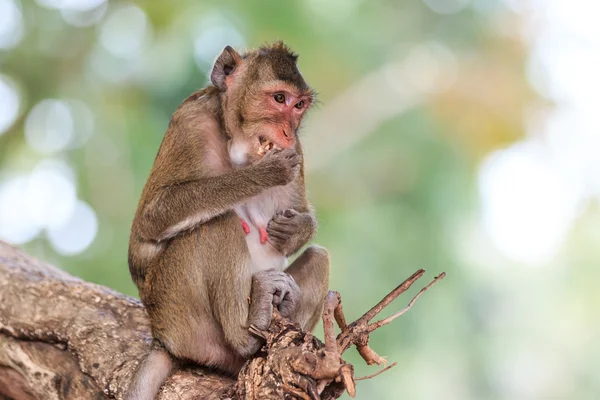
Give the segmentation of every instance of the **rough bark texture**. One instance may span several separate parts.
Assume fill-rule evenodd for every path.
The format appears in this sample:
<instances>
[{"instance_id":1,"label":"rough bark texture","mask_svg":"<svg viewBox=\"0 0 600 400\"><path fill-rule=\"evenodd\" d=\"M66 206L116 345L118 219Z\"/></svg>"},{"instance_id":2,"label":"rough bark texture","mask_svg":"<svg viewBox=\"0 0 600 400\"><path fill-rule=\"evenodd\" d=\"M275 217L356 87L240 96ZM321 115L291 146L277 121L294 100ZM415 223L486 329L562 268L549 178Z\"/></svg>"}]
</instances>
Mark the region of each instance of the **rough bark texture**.
<instances>
[{"instance_id":1,"label":"rough bark texture","mask_svg":"<svg viewBox=\"0 0 600 400\"><path fill-rule=\"evenodd\" d=\"M54 267L27 255L16 248L0 242L0 396L17 399L92 399L121 398L138 363L147 353L151 342L149 323L143 307L139 301L101 286L81 281ZM200 369L184 369L171 376L163 387L159 399L197 399L227 397L227 393L233 393L234 379Z\"/></svg>"},{"instance_id":2,"label":"rough bark texture","mask_svg":"<svg viewBox=\"0 0 600 400\"><path fill-rule=\"evenodd\" d=\"M0 242L0 399L58 399L121 399L139 362L148 352L151 342L149 321L143 307L139 301L101 286L82 281L7 244ZM247 363L236 379L194 366L179 369L163 385L157 400L214 399L257 399L266 400L289 399L326 400L338 398L346 390L353 397L355 393L353 367L342 359L342 353L354 344L368 364L380 364L385 361L368 346L369 334L407 311L421 294L445 274L438 277L421 291L404 309L383 320L370 324L371 319L422 276L424 271L420 270L387 295L381 302L352 324L347 324L342 311L340 294L329 292L323 314L325 344L274 312L272 324L267 331L250 330L265 339L265 344L257 357ZM341 331L336 337L334 330L334 318Z\"/></svg>"}]
</instances>

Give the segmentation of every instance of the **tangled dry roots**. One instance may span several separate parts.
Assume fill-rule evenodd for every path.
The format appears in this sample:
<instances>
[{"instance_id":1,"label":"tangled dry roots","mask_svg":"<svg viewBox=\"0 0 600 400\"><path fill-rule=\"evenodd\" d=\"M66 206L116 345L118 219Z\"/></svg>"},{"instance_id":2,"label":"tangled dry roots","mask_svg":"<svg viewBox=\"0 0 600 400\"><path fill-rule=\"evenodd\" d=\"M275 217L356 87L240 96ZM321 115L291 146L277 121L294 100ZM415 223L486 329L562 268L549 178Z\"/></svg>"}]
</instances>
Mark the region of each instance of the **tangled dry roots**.
<instances>
[{"instance_id":1,"label":"tangled dry roots","mask_svg":"<svg viewBox=\"0 0 600 400\"><path fill-rule=\"evenodd\" d=\"M294 323L274 312L272 324L266 332L250 327L251 332L264 338L266 342L260 355L247 363L239 375L237 384L231 398L271 400L280 399L301 399L305 400L338 399L346 390L351 397L356 395L355 380L369 379L393 367L395 363L374 374L360 378L354 378L354 367L343 360L342 355L350 346L355 345L359 353L368 365L386 363L385 359L377 354L368 344L370 333L389 323L409 310L420 296L435 283L444 277L445 273L441 274L416 294L406 307L387 318L371 323L372 319L423 275L425 271L419 270L388 294L376 305L354 322L347 324L342 310L341 297L338 292L330 291L327 297L323 314L325 344L310 333L304 332ZM342 332L335 335L334 320Z\"/></svg>"}]
</instances>

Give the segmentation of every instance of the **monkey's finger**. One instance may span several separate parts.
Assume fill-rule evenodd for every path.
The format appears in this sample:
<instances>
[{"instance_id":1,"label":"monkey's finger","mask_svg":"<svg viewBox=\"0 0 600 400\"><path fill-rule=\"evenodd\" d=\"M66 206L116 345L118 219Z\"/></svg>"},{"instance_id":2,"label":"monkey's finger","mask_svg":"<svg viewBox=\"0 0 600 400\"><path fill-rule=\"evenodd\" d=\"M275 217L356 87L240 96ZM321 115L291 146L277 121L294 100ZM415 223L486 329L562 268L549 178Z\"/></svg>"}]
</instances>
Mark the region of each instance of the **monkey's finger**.
<instances>
[{"instance_id":1,"label":"monkey's finger","mask_svg":"<svg viewBox=\"0 0 600 400\"><path fill-rule=\"evenodd\" d=\"M255 320L253 325L260 330L267 330L271 322L273 309L273 305L271 299L266 300L268 301L261 302L260 306L258 311L254 318Z\"/></svg>"},{"instance_id":2,"label":"monkey's finger","mask_svg":"<svg viewBox=\"0 0 600 400\"><path fill-rule=\"evenodd\" d=\"M267 232L272 231L275 233L279 233L278 232L283 234L293 230L284 224L281 224L275 221L271 221L267 226Z\"/></svg>"},{"instance_id":3,"label":"monkey's finger","mask_svg":"<svg viewBox=\"0 0 600 400\"><path fill-rule=\"evenodd\" d=\"M267 298L270 302L274 296L281 296L281 293L277 294L277 291L281 289L280 288L285 286L285 283L283 279L274 279L267 282L265 282L261 289L264 294L265 295L261 297Z\"/></svg>"},{"instance_id":4,"label":"monkey's finger","mask_svg":"<svg viewBox=\"0 0 600 400\"><path fill-rule=\"evenodd\" d=\"M288 240L289 239L291 235L288 233L279 231L277 230L269 229L267 230L271 239L272 236L275 240L276 240L284 242Z\"/></svg>"},{"instance_id":5,"label":"monkey's finger","mask_svg":"<svg viewBox=\"0 0 600 400\"><path fill-rule=\"evenodd\" d=\"M291 317L296 309L296 305L288 302L284 302L278 306L278 310L282 316L287 317Z\"/></svg>"},{"instance_id":6,"label":"monkey's finger","mask_svg":"<svg viewBox=\"0 0 600 400\"><path fill-rule=\"evenodd\" d=\"M284 296L281 301L281 304L294 304L298 302L300 295L299 289L298 291L294 288L290 288L290 290L286 292Z\"/></svg>"},{"instance_id":7,"label":"monkey's finger","mask_svg":"<svg viewBox=\"0 0 600 400\"><path fill-rule=\"evenodd\" d=\"M293 236L301 232L302 232L302 226L298 223L290 222L292 223L283 224L277 223L273 223L269 228L275 232L273 233L278 233L289 236Z\"/></svg>"},{"instance_id":8,"label":"monkey's finger","mask_svg":"<svg viewBox=\"0 0 600 400\"><path fill-rule=\"evenodd\" d=\"M285 216L283 217L291 218L299 215L301 214L297 211L293 209L285 209L282 214L278 214L281 215Z\"/></svg>"},{"instance_id":9,"label":"monkey's finger","mask_svg":"<svg viewBox=\"0 0 600 400\"><path fill-rule=\"evenodd\" d=\"M302 161L302 156L296 153L288 158L291 161L295 164L300 164Z\"/></svg>"},{"instance_id":10,"label":"monkey's finger","mask_svg":"<svg viewBox=\"0 0 600 400\"><path fill-rule=\"evenodd\" d=\"M293 148L286 148L288 149L281 150L280 153L282 157L286 158L290 158L298 155L297 151Z\"/></svg>"},{"instance_id":11,"label":"monkey's finger","mask_svg":"<svg viewBox=\"0 0 600 400\"><path fill-rule=\"evenodd\" d=\"M297 157L293 157L289 159L292 167L298 167L301 165L302 161L302 157L298 156Z\"/></svg>"},{"instance_id":12,"label":"monkey's finger","mask_svg":"<svg viewBox=\"0 0 600 400\"><path fill-rule=\"evenodd\" d=\"M303 224L303 222L299 217L295 217L295 216L290 218L282 215L276 215L270 220L268 225L274 224L278 225L282 227L297 227Z\"/></svg>"},{"instance_id":13,"label":"monkey's finger","mask_svg":"<svg viewBox=\"0 0 600 400\"><path fill-rule=\"evenodd\" d=\"M282 276L277 276L270 280L268 284L268 288L267 290L270 295L275 295L278 291L281 292L288 284L288 279Z\"/></svg>"},{"instance_id":14,"label":"monkey's finger","mask_svg":"<svg viewBox=\"0 0 600 400\"><path fill-rule=\"evenodd\" d=\"M283 316L288 317L292 316L298 306L299 302L299 295L287 295L282 301L278 308L278 309Z\"/></svg>"},{"instance_id":15,"label":"monkey's finger","mask_svg":"<svg viewBox=\"0 0 600 400\"><path fill-rule=\"evenodd\" d=\"M279 290L278 290L273 294L272 303L275 306L279 306L283 300L284 297L286 293L283 292Z\"/></svg>"},{"instance_id":16,"label":"monkey's finger","mask_svg":"<svg viewBox=\"0 0 600 400\"><path fill-rule=\"evenodd\" d=\"M288 224L292 223L299 224L302 219L301 215L299 214L285 214L281 213L276 215L271 219L273 220L281 223Z\"/></svg>"},{"instance_id":17,"label":"monkey's finger","mask_svg":"<svg viewBox=\"0 0 600 400\"><path fill-rule=\"evenodd\" d=\"M302 156L293 148L289 148L282 151L282 156L288 159L297 158L301 158Z\"/></svg>"},{"instance_id":18,"label":"monkey's finger","mask_svg":"<svg viewBox=\"0 0 600 400\"><path fill-rule=\"evenodd\" d=\"M289 235L284 232L282 232L277 229L275 229L271 227L272 228L267 228L267 233L269 236L269 240L272 237L277 240L285 240Z\"/></svg>"},{"instance_id":19,"label":"monkey's finger","mask_svg":"<svg viewBox=\"0 0 600 400\"><path fill-rule=\"evenodd\" d=\"M289 281L288 281L283 285L278 305L278 306L287 301L288 303L291 299L295 299L297 296L293 293L295 289L291 286L289 285ZM291 294L289 293L292 292Z\"/></svg>"},{"instance_id":20,"label":"monkey's finger","mask_svg":"<svg viewBox=\"0 0 600 400\"><path fill-rule=\"evenodd\" d=\"M282 244L288 242L293 236L294 235L289 233L277 231L273 231L273 235L274 239Z\"/></svg>"},{"instance_id":21,"label":"monkey's finger","mask_svg":"<svg viewBox=\"0 0 600 400\"><path fill-rule=\"evenodd\" d=\"M290 286L288 291L289 295L288 295L292 300L295 299L299 299L301 292L301 290L299 286L292 276L290 274L288 282Z\"/></svg>"},{"instance_id":22,"label":"monkey's finger","mask_svg":"<svg viewBox=\"0 0 600 400\"><path fill-rule=\"evenodd\" d=\"M290 228L289 224L285 223L281 223L277 220L273 219L267 224L267 233L269 230L280 231L284 232L290 230Z\"/></svg>"},{"instance_id":23,"label":"monkey's finger","mask_svg":"<svg viewBox=\"0 0 600 400\"><path fill-rule=\"evenodd\" d=\"M302 160L302 156L295 151L295 149L285 149L280 153L281 157L288 160L293 163L300 163Z\"/></svg>"},{"instance_id":24,"label":"monkey's finger","mask_svg":"<svg viewBox=\"0 0 600 400\"><path fill-rule=\"evenodd\" d=\"M298 300L299 296L292 291L287 291L281 301L279 305L280 307L278 308L289 308L293 306Z\"/></svg>"},{"instance_id":25,"label":"monkey's finger","mask_svg":"<svg viewBox=\"0 0 600 400\"><path fill-rule=\"evenodd\" d=\"M284 240L274 235L269 235L268 243L270 243L276 247L281 244L282 244L283 241Z\"/></svg>"},{"instance_id":26,"label":"monkey's finger","mask_svg":"<svg viewBox=\"0 0 600 400\"><path fill-rule=\"evenodd\" d=\"M296 231L299 225L297 222L291 221L281 221L273 219L274 220L271 220L267 226L267 229L272 228L270 229L277 230L284 232L292 232Z\"/></svg>"}]
</instances>

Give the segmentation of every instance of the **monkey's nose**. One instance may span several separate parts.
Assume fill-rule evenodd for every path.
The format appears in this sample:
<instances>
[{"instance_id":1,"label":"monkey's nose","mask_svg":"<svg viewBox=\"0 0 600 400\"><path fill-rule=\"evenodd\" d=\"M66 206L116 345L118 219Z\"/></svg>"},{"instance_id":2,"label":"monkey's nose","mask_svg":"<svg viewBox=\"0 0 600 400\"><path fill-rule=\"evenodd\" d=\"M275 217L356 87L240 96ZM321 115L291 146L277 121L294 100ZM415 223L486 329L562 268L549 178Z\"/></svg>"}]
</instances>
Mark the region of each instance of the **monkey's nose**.
<instances>
[{"instance_id":1,"label":"monkey's nose","mask_svg":"<svg viewBox=\"0 0 600 400\"><path fill-rule=\"evenodd\" d=\"M293 140L292 131L293 130L290 130L282 129L282 132L286 140L291 141Z\"/></svg>"},{"instance_id":2,"label":"monkey's nose","mask_svg":"<svg viewBox=\"0 0 600 400\"><path fill-rule=\"evenodd\" d=\"M295 145L295 140L294 131L288 127L286 128L280 128L280 132L277 136L277 141L281 149L282 148L290 148Z\"/></svg>"}]
</instances>

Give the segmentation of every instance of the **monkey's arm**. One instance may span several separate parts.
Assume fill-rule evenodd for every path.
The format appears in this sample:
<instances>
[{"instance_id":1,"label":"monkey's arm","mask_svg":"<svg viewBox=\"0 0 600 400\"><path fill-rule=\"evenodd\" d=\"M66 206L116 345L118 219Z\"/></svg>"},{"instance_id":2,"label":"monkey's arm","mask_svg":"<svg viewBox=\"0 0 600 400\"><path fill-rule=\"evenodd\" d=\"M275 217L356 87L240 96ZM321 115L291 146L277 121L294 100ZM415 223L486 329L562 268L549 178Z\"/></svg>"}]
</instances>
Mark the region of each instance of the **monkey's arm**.
<instances>
[{"instance_id":1,"label":"monkey's arm","mask_svg":"<svg viewBox=\"0 0 600 400\"><path fill-rule=\"evenodd\" d=\"M267 231L269 238L269 242L278 250L287 257L295 253L306 244L315 235L317 224L315 217L307 206L307 212L300 212L293 209L286 210L282 213L276 215L272 218L267 227Z\"/></svg>"},{"instance_id":2,"label":"monkey's arm","mask_svg":"<svg viewBox=\"0 0 600 400\"><path fill-rule=\"evenodd\" d=\"M217 176L203 177L149 190L148 200L141 206L136 219L137 234L145 241L159 242L173 237L181 232L203 223L231 209L236 205L251 197L258 195L267 188L286 184L293 179L295 173L294 168L301 162L301 158L293 151L284 150L271 155L258 164L240 170L236 170Z\"/></svg>"}]
</instances>

